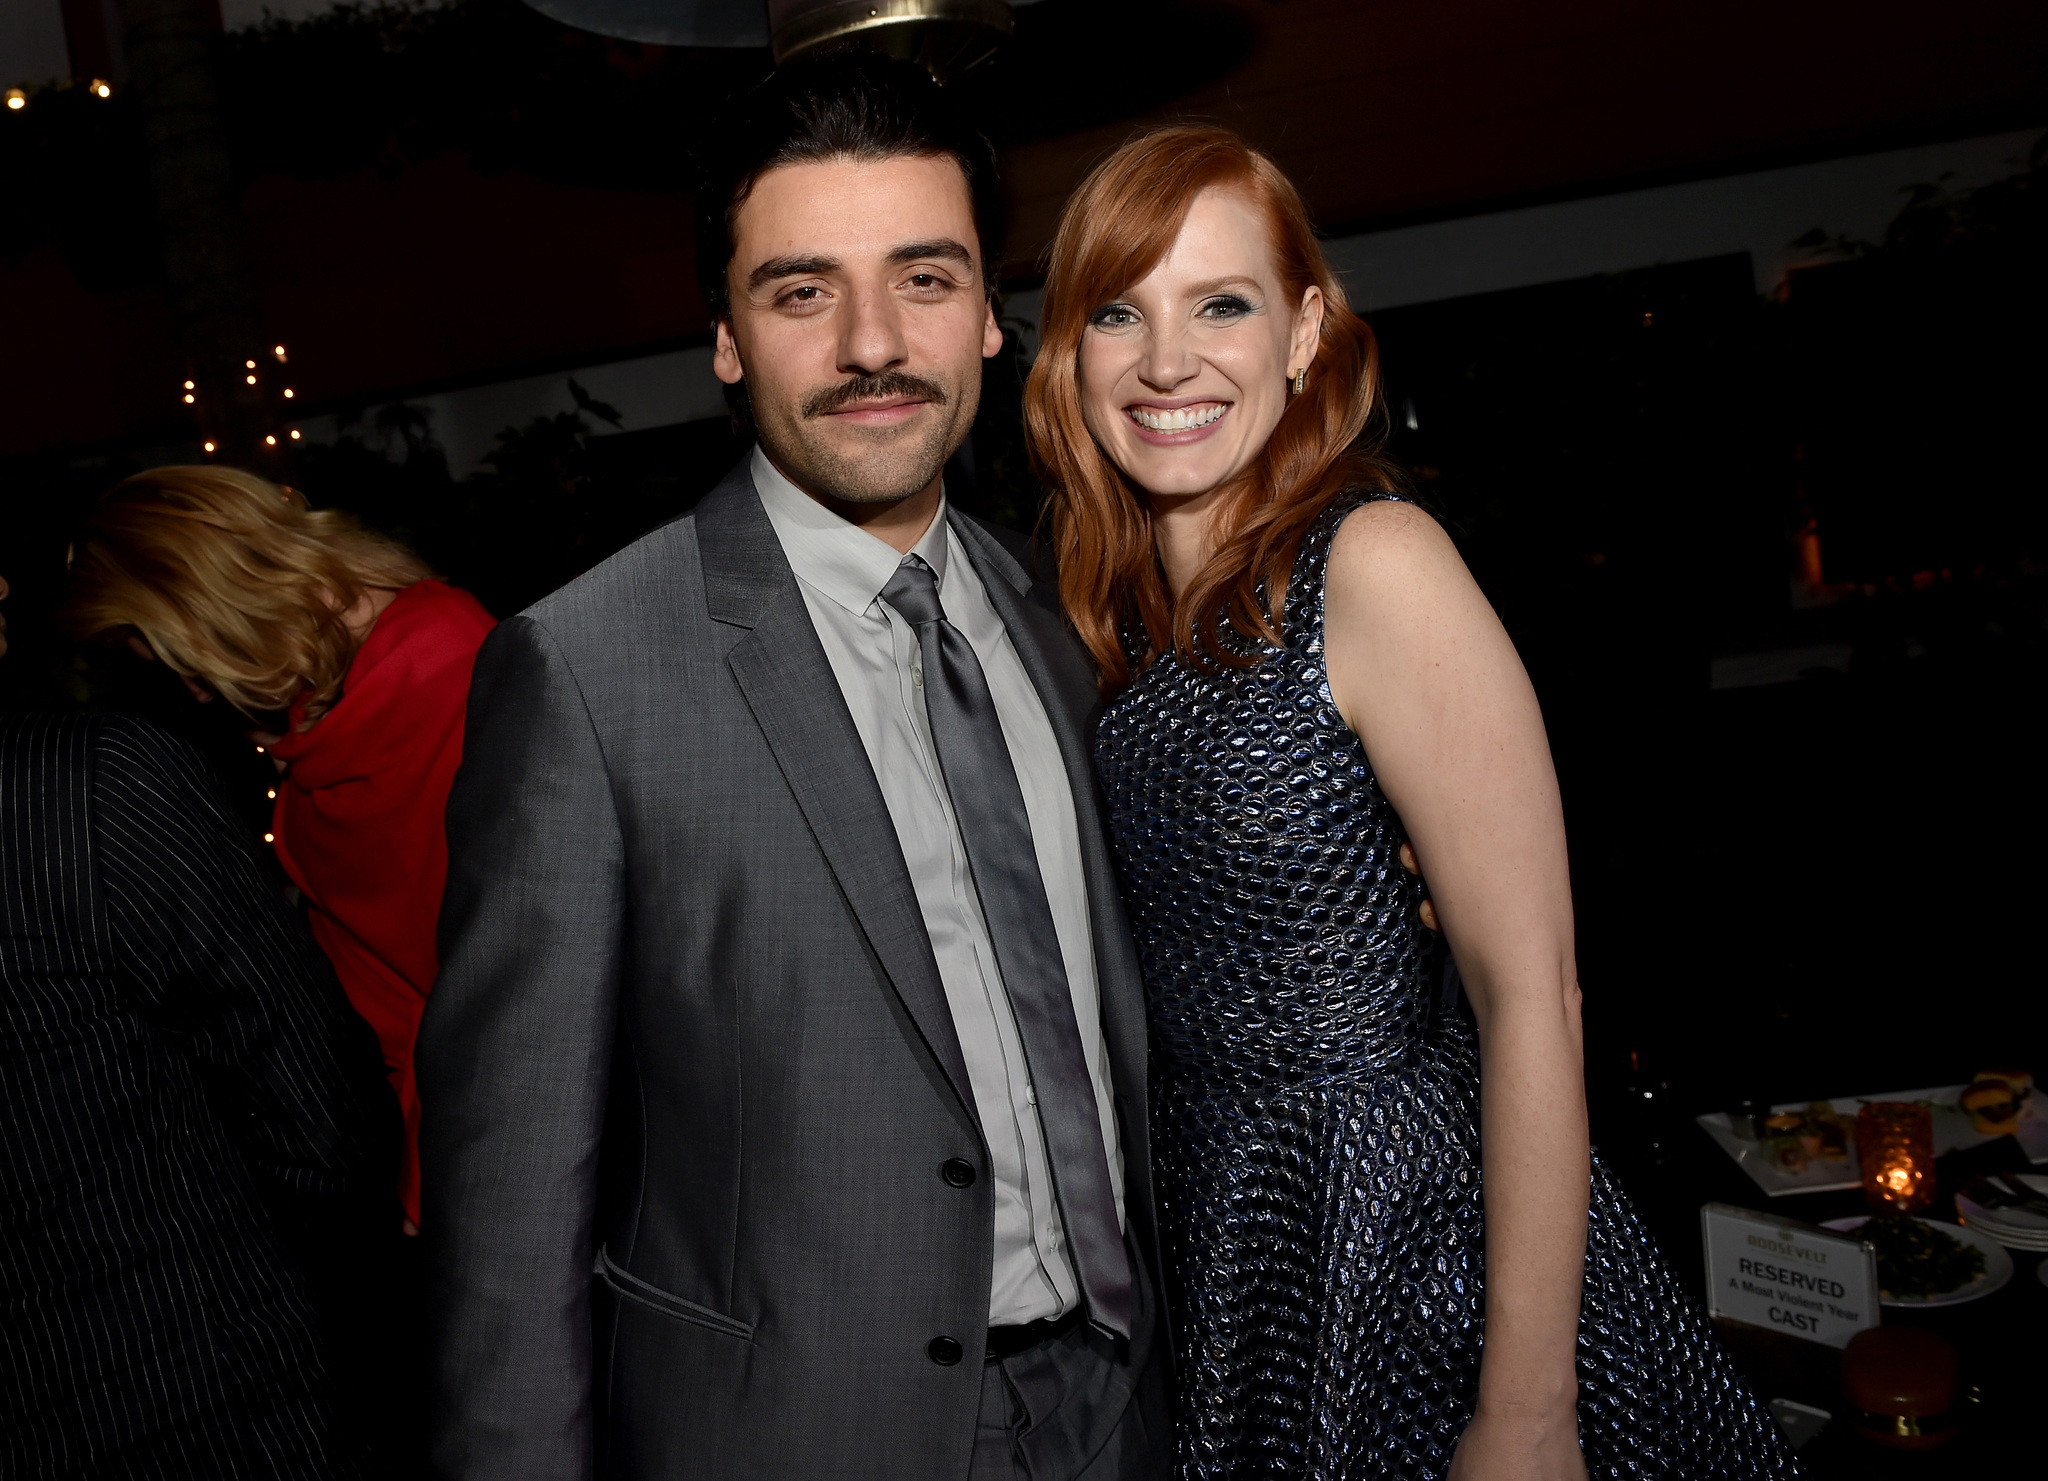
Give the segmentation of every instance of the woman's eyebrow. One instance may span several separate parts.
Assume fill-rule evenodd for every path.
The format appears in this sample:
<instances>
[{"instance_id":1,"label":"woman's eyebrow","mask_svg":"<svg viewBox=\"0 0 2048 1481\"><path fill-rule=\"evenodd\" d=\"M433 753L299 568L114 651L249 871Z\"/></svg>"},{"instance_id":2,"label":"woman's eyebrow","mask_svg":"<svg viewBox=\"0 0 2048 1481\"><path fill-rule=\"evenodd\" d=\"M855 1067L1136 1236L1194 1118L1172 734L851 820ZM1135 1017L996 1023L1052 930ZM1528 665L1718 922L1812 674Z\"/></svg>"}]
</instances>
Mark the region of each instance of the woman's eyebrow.
<instances>
[{"instance_id":1,"label":"woman's eyebrow","mask_svg":"<svg viewBox=\"0 0 2048 1481\"><path fill-rule=\"evenodd\" d=\"M1249 288L1255 291L1260 287L1257 280L1249 276L1233 275L1203 281L1190 285L1186 291L1191 296L1197 297L1231 288Z\"/></svg>"}]
</instances>

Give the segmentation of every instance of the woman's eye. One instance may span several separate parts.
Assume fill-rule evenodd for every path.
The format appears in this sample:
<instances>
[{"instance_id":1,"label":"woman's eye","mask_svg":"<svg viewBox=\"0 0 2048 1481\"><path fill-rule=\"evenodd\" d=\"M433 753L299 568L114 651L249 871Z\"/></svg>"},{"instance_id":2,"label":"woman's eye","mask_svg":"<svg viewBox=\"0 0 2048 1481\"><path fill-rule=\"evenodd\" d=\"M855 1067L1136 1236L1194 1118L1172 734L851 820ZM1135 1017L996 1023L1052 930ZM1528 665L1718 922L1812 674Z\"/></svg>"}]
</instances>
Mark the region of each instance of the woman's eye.
<instances>
[{"instance_id":1,"label":"woman's eye","mask_svg":"<svg viewBox=\"0 0 2048 1481\"><path fill-rule=\"evenodd\" d=\"M1218 321L1232 320L1250 313L1252 309L1250 303L1241 298L1227 296L1209 300L1198 309L1198 317Z\"/></svg>"},{"instance_id":2,"label":"woman's eye","mask_svg":"<svg viewBox=\"0 0 2048 1481\"><path fill-rule=\"evenodd\" d=\"M1090 318L1091 327L1112 329L1126 327L1136 323L1138 317L1134 310L1125 305L1110 305L1096 311Z\"/></svg>"}]
</instances>

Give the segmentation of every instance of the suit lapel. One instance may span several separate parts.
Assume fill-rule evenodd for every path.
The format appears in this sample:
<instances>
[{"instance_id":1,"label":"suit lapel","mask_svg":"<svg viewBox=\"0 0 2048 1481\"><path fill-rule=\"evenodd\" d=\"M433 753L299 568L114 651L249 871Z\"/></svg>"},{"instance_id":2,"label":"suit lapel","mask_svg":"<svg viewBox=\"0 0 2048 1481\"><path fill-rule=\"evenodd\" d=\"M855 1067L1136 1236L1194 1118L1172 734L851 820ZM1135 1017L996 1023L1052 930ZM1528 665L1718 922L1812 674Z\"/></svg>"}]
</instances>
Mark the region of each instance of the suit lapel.
<instances>
[{"instance_id":1,"label":"suit lapel","mask_svg":"<svg viewBox=\"0 0 2048 1481\"><path fill-rule=\"evenodd\" d=\"M750 630L727 655L729 667L841 889L895 991L970 1115L977 1111L956 1031L919 906L884 799L795 580L743 463L698 506L696 525L708 607L713 619Z\"/></svg>"}]
</instances>

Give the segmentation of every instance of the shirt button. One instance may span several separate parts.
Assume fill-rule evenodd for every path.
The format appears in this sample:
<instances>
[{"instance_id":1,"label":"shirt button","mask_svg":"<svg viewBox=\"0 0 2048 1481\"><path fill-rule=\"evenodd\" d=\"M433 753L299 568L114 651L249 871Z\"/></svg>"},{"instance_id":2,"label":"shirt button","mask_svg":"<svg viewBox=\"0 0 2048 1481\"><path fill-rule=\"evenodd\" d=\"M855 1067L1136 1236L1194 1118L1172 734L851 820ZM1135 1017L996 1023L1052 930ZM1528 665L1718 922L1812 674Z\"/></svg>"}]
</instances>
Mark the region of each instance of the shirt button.
<instances>
[{"instance_id":1,"label":"shirt button","mask_svg":"<svg viewBox=\"0 0 2048 1481\"><path fill-rule=\"evenodd\" d=\"M971 1163L963 1159L955 1158L943 1162L939 1170L942 1179L949 1185L957 1189L964 1189L972 1185L976 1178L976 1169Z\"/></svg>"},{"instance_id":2,"label":"shirt button","mask_svg":"<svg viewBox=\"0 0 2048 1481\"><path fill-rule=\"evenodd\" d=\"M1037 1104L1035 1092L1035 1087L1027 1082L1026 1091L1027 1103L1035 1108Z\"/></svg>"},{"instance_id":3,"label":"shirt button","mask_svg":"<svg viewBox=\"0 0 2048 1481\"><path fill-rule=\"evenodd\" d=\"M942 1366L953 1366L960 1362L963 1355L963 1348L958 1341L950 1337L941 1335L931 1340L927 1348L928 1357L935 1364Z\"/></svg>"},{"instance_id":4,"label":"shirt button","mask_svg":"<svg viewBox=\"0 0 2048 1481\"><path fill-rule=\"evenodd\" d=\"M910 681L913 686L919 689L924 688L924 669L911 669L910 674Z\"/></svg>"},{"instance_id":5,"label":"shirt button","mask_svg":"<svg viewBox=\"0 0 2048 1481\"><path fill-rule=\"evenodd\" d=\"M1056 1252L1060 1249L1062 1242L1062 1237L1060 1233L1056 1231L1050 1236L1049 1243L1049 1250Z\"/></svg>"}]
</instances>

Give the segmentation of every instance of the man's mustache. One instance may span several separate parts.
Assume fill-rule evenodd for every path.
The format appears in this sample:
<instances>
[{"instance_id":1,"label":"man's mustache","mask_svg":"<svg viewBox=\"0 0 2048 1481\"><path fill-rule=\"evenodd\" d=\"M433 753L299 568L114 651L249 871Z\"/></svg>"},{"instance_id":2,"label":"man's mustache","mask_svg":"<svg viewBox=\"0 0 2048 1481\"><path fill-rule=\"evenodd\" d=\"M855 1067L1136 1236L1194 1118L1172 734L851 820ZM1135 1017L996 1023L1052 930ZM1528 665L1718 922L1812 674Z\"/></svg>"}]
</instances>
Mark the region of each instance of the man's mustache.
<instances>
[{"instance_id":1,"label":"man's mustache","mask_svg":"<svg viewBox=\"0 0 2048 1481\"><path fill-rule=\"evenodd\" d=\"M898 398L921 399L936 405L944 405L949 400L946 392L935 383L901 371L886 371L869 375L857 375L836 385L813 392L804 399L800 408L803 418L809 419L833 413L858 402Z\"/></svg>"}]
</instances>

